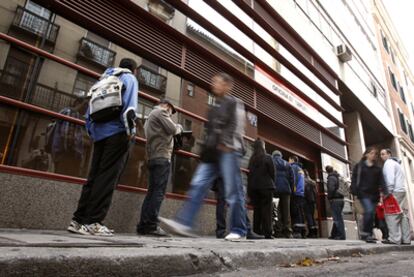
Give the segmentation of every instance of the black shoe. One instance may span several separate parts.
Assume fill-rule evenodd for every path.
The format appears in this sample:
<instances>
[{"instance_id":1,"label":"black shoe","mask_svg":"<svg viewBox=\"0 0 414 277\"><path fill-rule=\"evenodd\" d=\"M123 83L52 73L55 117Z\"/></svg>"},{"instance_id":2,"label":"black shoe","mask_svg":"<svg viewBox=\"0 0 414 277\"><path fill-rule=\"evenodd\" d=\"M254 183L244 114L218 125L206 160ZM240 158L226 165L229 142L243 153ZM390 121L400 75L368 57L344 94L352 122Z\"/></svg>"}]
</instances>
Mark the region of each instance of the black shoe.
<instances>
[{"instance_id":1,"label":"black shoe","mask_svg":"<svg viewBox=\"0 0 414 277\"><path fill-rule=\"evenodd\" d=\"M223 233L221 234L216 234L216 238L219 239L224 239L226 235L227 234Z\"/></svg>"},{"instance_id":2,"label":"black shoe","mask_svg":"<svg viewBox=\"0 0 414 277\"><path fill-rule=\"evenodd\" d=\"M255 233L252 231L250 232L246 235L247 240L248 239L254 240L265 239L265 237L261 235L259 235Z\"/></svg>"},{"instance_id":3,"label":"black shoe","mask_svg":"<svg viewBox=\"0 0 414 277\"><path fill-rule=\"evenodd\" d=\"M386 244L394 245L398 244L387 239L381 241L383 242L381 243Z\"/></svg>"},{"instance_id":4,"label":"black shoe","mask_svg":"<svg viewBox=\"0 0 414 277\"><path fill-rule=\"evenodd\" d=\"M138 236L139 235L146 236L165 237L170 237L171 235L164 231L161 227L156 227L158 228L154 230L144 231L137 231Z\"/></svg>"},{"instance_id":5,"label":"black shoe","mask_svg":"<svg viewBox=\"0 0 414 277\"><path fill-rule=\"evenodd\" d=\"M301 233L298 233L294 232L292 236L293 236L294 239L302 239L303 238Z\"/></svg>"},{"instance_id":6,"label":"black shoe","mask_svg":"<svg viewBox=\"0 0 414 277\"><path fill-rule=\"evenodd\" d=\"M378 241L376 239L371 236L367 236L365 239L365 242L368 243L375 243Z\"/></svg>"}]
</instances>

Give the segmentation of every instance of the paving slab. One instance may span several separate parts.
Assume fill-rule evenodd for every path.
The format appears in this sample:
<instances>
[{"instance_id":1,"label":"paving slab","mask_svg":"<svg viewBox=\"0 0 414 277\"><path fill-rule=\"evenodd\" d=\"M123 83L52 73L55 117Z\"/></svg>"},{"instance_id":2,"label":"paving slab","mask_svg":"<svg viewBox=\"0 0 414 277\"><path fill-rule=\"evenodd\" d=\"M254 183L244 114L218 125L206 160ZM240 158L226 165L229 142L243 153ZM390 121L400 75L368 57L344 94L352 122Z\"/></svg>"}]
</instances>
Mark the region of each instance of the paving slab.
<instances>
[{"instance_id":1,"label":"paving slab","mask_svg":"<svg viewBox=\"0 0 414 277\"><path fill-rule=\"evenodd\" d=\"M112 237L81 236L62 231L0 229L0 276L150 276L181 276L193 274L225 272L242 268L251 268L261 266L271 266L295 263L307 257L315 259L326 258L333 256L349 256L363 254L383 253L389 251L398 251L413 250L414 246L403 246L376 244L370 244L360 241L338 241L323 239L286 239L264 240L247 240L235 242L230 242L209 237L197 238L182 238L178 237L160 238L138 236L133 234L118 234Z\"/></svg>"}]
</instances>

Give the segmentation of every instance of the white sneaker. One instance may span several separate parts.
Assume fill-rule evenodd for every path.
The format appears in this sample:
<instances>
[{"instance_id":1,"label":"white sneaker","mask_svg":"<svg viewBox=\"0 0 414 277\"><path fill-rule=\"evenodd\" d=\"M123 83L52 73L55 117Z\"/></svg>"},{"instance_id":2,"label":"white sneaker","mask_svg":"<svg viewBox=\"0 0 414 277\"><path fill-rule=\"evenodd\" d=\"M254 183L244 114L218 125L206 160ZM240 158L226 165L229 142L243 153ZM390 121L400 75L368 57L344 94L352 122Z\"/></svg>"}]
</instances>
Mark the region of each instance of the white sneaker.
<instances>
[{"instance_id":1,"label":"white sneaker","mask_svg":"<svg viewBox=\"0 0 414 277\"><path fill-rule=\"evenodd\" d=\"M86 226L91 234L97 236L105 236L110 237L108 236L113 236L113 234L106 226L102 225L99 223L94 223Z\"/></svg>"},{"instance_id":2,"label":"white sneaker","mask_svg":"<svg viewBox=\"0 0 414 277\"><path fill-rule=\"evenodd\" d=\"M74 220L73 219L70 223L70 224L67 229L68 232L84 235L91 235L91 234L86 226L77 222Z\"/></svg>"},{"instance_id":3,"label":"white sneaker","mask_svg":"<svg viewBox=\"0 0 414 277\"><path fill-rule=\"evenodd\" d=\"M192 237L194 238L198 236L193 233L192 232L192 228L189 227L178 222L174 220L168 219L159 216L159 220L163 227L171 233L177 235L185 237Z\"/></svg>"},{"instance_id":4,"label":"white sneaker","mask_svg":"<svg viewBox=\"0 0 414 277\"><path fill-rule=\"evenodd\" d=\"M245 240L246 238L246 236L242 236L236 233L232 233L228 234L224 239L226 240L233 241L238 241Z\"/></svg>"}]
</instances>

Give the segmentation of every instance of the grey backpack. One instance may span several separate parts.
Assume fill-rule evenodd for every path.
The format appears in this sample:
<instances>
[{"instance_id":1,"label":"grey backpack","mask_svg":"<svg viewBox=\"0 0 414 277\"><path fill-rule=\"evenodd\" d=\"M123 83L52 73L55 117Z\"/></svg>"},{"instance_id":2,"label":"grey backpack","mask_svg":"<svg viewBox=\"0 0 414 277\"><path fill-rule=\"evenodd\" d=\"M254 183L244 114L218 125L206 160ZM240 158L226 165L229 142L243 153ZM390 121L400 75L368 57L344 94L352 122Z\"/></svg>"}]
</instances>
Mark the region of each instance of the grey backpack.
<instances>
[{"instance_id":1,"label":"grey backpack","mask_svg":"<svg viewBox=\"0 0 414 277\"><path fill-rule=\"evenodd\" d=\"M114 119L119 118L121 112L123 108L122 100L123 84L119 77L122 73L131 73L131 71L127 69L121 68L115 68L112 75L103 74L98 82L93 85L89 91L87 95L91 97L89 103L89 113L92 121L97 122L105 122L110 121Z\"/></svg>"}]
</instances>

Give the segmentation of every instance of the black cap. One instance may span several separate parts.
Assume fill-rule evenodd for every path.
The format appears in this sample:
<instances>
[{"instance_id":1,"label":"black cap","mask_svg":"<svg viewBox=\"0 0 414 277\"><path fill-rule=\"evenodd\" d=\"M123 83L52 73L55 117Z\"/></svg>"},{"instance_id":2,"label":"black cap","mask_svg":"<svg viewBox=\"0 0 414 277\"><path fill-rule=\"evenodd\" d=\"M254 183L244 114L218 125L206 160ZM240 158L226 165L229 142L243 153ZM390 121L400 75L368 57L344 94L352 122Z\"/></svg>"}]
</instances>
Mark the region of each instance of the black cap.
<instances>
[{"instance_id":1,"label":"black cap","mask_svg":"<svg viewBox=\"0 0 414 277\"><path fill-rule=\"evenodd\" d=\"M174 106L169 100L165 99L161 99L159 103L160 104L167 104L171 107L172 111L172 114L175 114L176 112L176 110Z\"/></svg>"}]
</instances>

